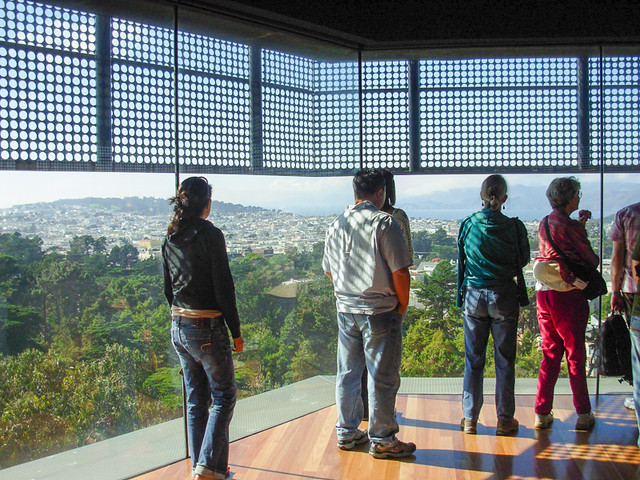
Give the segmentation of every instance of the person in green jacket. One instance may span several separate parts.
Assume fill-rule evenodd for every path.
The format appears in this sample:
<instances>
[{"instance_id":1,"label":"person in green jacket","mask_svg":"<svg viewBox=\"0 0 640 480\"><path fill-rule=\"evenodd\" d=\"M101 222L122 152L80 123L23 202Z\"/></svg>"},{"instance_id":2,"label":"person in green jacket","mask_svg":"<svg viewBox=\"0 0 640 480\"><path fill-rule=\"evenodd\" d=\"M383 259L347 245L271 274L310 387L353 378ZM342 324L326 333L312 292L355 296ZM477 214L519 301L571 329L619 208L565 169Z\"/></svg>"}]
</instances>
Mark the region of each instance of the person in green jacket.
<instances>
[{"instance_id":1,"label":"person in green jacket","mask_svg":"<svg viewBox=\"0 0 640 480\"><path fill-rule=\"evenodd\" d=\"M463 315L465 347L465 365L462 407L464 416L461 421L461 429L467 434L476 434L477 422L483 402L483 379L489 333L493 336L495 349L497 426L496 435L515 435L518 431L518 421L514 418L515 408L515 396L514 392L517 327L519 308L517 285L514 280L529 261L530 251L526 229L519 219L506 217L500 210L507 198L507 183L501 175L491 175L484 180L481 190L483 209L467 217L461 223L458 236L458 306L462 307Z\"/></svg>"}]
</instances>

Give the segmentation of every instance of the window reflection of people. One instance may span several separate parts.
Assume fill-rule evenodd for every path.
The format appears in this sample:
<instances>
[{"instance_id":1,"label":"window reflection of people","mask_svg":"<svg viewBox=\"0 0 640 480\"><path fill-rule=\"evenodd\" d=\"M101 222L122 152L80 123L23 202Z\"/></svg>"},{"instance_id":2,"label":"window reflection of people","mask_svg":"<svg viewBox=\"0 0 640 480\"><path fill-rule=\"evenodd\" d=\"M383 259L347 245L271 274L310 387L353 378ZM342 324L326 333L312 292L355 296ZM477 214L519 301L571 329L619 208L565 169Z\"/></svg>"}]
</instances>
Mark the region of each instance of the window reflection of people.
<instances>
[{"instance_id":1,"label":"window reflection of people","mask_svg":"<svg viewBox=\"0 0 640 480\"><path fill-rule=\"evenodd\" d=\"M496 435L516 435L519 425L515 417L515 368L519 306L514 278L519 270L529 262L529 244L525 227L521 220L508 218L500 210L507 198L507 183L501 175L491 175L484 180L481 190L483 209L465 218L461 223L458 236L458 305L463 307L463 316L465 347L465 361L461 429L467 434L476 434L477 422L483 402L483 379L489 333L493 336L496 373L496 385L495 390L497 417Z\"/></svg>"},{"instance_id":2,"label":"window reflection of people","mask_svg":"<svg viewBox=\"0 0 640 480\"><path fill-rule=\"evenodd\" d=\"M566 257L575 262L586 266L597 267L600 260L593 250L587 237L585 225L592 213L583 209L579 213L579 220L570 219L570 214L578 209L580 198L580 184L575 177L555 178L548 187L546 194L553 211L540 223L538 231L539 251L534 268L534 275L537 281L537 317L541 335L543 358L540 366L535 407L535 429L542 429L550 427L554 419L552 411L554 388L560 372L561 364L565 351L574 405L577 415L576 430L589 430L595 425L595 418L592 412L587 386L585 366L586 358L585 335L589 314L588 301L581 291L581 281L568 269L552 246L546 231L546 223L553 241Z\"/></svg>"},{"instance_id":3,"label":"window reflection of people","mask_svg":"<svg viewBox=\"0 0 640 480\"><path fill-rule=\"evenodd\" d=\"M402 344L401 321L408 304L410 277L408 267L411 263L407 246L397 222L389 215L380 210L385 200L385 183L383 171L376 169L362 169L353 178L355 204L348 207L329 227L326 237L322 268L333 283L337 304L338 337L336 391L338 448L350 450L370 439L369 453L376 458L394 458L412 455L416 448L415 444L402 442L395 437L399 429L395 414L396 395L400 384L400 368ZM369 432L359 429L363 414L363 406L360 396L360 381L365 364L368 372L369 408Z\"/></svg>"},{"instance_id":4,"label":"window reflection of people","mask_svg":"<svg viewBox=\"0 0 640 480\"><path fill-rule=\"evenodd\" d=\"M228 474L229 428L236 400L236 388L230 342L227 327L232 331L235 352L242 352L243 344L235 297L235 289L229 266L224 237L221 231L207 220L211 207L211 188L204 177L192 177L183 181L171 202L174 206L174 217L170 224L162 246L165 289L165 294L171 308L172 323L171 332L172 342L180 360L185 380L189 448L195 480L222 479Z\"/></svg>"}]
</instances>

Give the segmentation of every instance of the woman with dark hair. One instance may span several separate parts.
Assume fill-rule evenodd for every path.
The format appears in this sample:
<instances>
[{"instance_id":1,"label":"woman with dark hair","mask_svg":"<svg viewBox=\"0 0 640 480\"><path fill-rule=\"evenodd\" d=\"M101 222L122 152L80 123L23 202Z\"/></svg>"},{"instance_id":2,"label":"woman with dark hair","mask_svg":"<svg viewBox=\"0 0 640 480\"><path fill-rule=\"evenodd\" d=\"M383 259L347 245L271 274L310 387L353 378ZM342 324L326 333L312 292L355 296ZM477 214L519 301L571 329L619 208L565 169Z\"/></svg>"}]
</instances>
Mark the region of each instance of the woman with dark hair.
<instances>
[{"instance_id":1,"label":"woman with dark hair","mask_svg":"<svg viewBox=\"0 0 640 480\"><path fill-rule=\"evenodd\" d=\"M593 250L587 237L585 225L592 213L581 209L578 220L571 219L570 214L578 209L580 198L580 182L574 177L555 178L548 187L546 194L553 211L541 221L538 229L539 251L534 267L534 275L537 281L537 317L541 334L543 358L540 366L535 407L535 429L546 429L552 424L554 417L552 412L554 389L560 370L563 356L566 352L569 376L574 405L577 415L576 430L589 430L595 425L595 418L592 412L587 386L585 367L586 361L585 334L589 313L588 301L581 291L586 285L569 270L562 260L563 256L581 265L595 267L599 264L599 258ZM555 247L563 251L558 253Z\"/></svg>"},{"instance_id":2,"label":"woman with dark hair","mask_svg":"<svg viewBox=\"0 0 640 480\"><path fill-rule=\"evenodd\" d=\"M411 256L412 260L414 253L412 242L409 219L405 211L394 207L396 200L396 193L394 177L393 173L387 170L384 170L386 194L385 201L381 210L392 215L398 222L400 226Z\"/></svg>"},{"instance_id":3,"label":"woman with dark hair","mask_svg":"<svg viewBox=\"0 0 640 480\"><path fill-rule=\"evenodd\" d=\"M182 182L175 197L170 200L174 207L174 214L162 246L165 295L170 305L172 318L171 339L180 360L184 376L186 392L188 439L194 480L223 479L228 475L229 427L236 401L236 387L228 327L233 337L234 351L241 352L244 344L240 329L233 279L230 271L224 237L221 231L207 220L211 207L211 188L205 177L191 177Z\"/></svg>"},{"instance_id":4,"label":"woman with dark hair","mask_svg":"<svg viewBox=\"0 0 640 480\"><path fill-rule=\"evenodd\" d=\"M465 344L465 363L462 407L464 416L461 421L461 429L468 434L476 434L477 422L483 402L483 379L489 334L493 336L496 374L496 385L495 390L497 417L496 435L514 435L518 432L519 424L515 417L515 366L519 304L516 284L514 278L529 261L530 251L526 230L522 222L516 218L509 218L500 211L507 198L507 183L501 175L491 175L482 182L480 195L483 203L483 209L465 218L461 223L458 236L458 306L462 306Z\"/></svg>"}]
</instances>

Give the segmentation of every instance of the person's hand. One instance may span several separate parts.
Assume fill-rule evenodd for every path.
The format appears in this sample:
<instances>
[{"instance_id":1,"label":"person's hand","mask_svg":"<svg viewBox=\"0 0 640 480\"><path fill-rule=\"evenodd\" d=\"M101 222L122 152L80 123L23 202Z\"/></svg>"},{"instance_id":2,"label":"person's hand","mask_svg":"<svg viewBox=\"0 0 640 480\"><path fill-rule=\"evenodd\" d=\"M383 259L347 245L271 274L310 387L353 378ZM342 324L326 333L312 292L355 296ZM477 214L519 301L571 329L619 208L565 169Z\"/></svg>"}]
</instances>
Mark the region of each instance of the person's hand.
<instances>
[{"instance_id":1,"label":"person's hand","mask_svg":"<svg viewBox=\"0 0 640 480\"><path fill-rule=\"evenodd\" d=\"M584 225L592 216L592 213L588 210L580 210L578 214L578 221Z\"/></svg>"},{"instance_id":2,"label":"person's hand","mask_svg":"<svg viewBox=\"0 0 640 480\"><path fill-rule=\"evenodd\" d=\"M611 307L612 311L619 312L624 312L625 310L625 304L624 300L622 296L618 291L612 293L611 300Z\"/></svg>"},{"instance_id":3,"label":"person's hand","mask_svg":"<svg viewBox=\"0 0 640 480\"><path fill-rule=\"evenodd\" d=\"M241 336L233 339L234 346L232 349L234 352L239 353L243 351L244 343L243 337Z\"/></svg>"}]
</instances>

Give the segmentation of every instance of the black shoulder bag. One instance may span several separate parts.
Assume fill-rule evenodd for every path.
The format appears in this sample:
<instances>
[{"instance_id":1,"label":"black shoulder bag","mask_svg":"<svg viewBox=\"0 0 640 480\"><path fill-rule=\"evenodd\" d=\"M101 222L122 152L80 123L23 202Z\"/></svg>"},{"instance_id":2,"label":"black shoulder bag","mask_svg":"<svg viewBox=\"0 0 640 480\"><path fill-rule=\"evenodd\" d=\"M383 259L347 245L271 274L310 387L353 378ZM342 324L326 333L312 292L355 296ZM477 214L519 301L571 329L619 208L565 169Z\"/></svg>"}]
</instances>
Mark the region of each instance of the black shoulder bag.
<instances>
[{"instance_id":1,"label":"black shoulder bag","mask_svg":"<svg viewBox=\"0 0 640 480\"><path fill-rule=\"evenodd\" d=\"M606 283L601 274L597 268L581 264L569 259L558 247L553 240L550 231L548 221L548 216L544 220L547 237L551 245L561 259L576 277L583 281L588 285L581 291L589 301L607 293L607 288Z\"/></svg>"},{"instance_id":2,"label":"black shoulder bag","mask_svg":"<svg viewBox=\"0 0 640 480\"><path fill-rule=\"evenodd\" d=\"M515 265L516 267L516 275L517 297L520 306L524 307L530 304L528 293L525 280L523 275L522 268L519 263L521 256L521 252L520 248L519 241L520 236L516 218L511 218L514 227L516 232L516 241L517 257Z\"/></svg>"}]
</instances>

